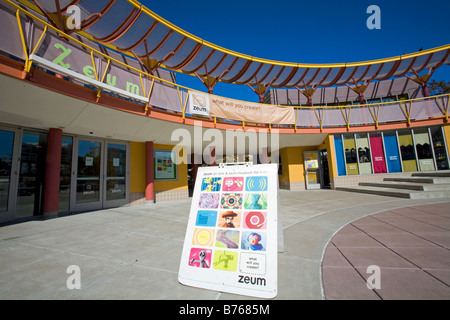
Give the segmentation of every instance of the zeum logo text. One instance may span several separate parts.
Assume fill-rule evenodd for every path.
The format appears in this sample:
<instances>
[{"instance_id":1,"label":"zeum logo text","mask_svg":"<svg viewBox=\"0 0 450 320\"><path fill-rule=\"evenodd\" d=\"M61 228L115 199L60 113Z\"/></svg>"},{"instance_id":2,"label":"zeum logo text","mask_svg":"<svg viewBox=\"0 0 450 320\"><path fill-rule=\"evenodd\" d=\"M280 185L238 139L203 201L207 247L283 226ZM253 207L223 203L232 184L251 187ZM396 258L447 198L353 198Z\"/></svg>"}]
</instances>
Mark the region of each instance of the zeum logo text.
<instances>
[{"instance_id":1,"label":"zeum logo text","mask_svg":"<svg viewBox=\"0 0 450 320\"><path fill-rule=\"evenodd\" d=\"M261 286L266 286L266 279L264 278L256 277L252 277L241 275L239 275L239 279L238 282L241 283L254 285Z\"/></svg>"}]
</instances>

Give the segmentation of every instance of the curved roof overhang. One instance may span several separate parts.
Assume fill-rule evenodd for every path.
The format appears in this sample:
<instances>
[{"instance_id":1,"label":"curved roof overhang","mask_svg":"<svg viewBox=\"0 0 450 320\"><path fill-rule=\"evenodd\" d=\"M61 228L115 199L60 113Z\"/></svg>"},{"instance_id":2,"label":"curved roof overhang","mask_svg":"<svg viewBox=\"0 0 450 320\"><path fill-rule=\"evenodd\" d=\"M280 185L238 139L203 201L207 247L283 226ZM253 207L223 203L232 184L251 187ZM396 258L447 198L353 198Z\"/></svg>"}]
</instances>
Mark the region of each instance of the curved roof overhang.
<instances>
[{"instance_id":1,"label":"curved roof overhang","mask_svg":"<svg viewBox=\"0 0 450 320\"><path fill-rule=\"evenodd\" d=\"M431 49L389 58L362 62L323 64L293 63L263 59L235 52L218 46L193 35L174 25L156 14L135 0L17 0L44 16L58 28L65 28L69 5L77 5L81 10L81 30L64 30L68 33L75 31L89 39L110 47L123 53L137 58L151 72L160 67L204 78L210 83L219 81L253 86L279 88L302 87L326 87L338 85L354 84L405 76L409 72L417 75L425 69L435 69L450 62L450 44Z\"/></svg>"}]
</instances>

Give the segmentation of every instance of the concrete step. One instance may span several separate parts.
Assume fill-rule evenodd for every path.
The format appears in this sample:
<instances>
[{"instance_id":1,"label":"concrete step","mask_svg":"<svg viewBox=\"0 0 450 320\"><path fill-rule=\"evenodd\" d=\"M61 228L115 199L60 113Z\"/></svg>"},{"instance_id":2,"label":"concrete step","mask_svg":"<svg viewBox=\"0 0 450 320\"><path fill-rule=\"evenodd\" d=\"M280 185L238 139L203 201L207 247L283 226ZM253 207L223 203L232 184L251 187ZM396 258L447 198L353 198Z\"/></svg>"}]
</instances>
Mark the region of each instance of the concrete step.
<instances>
[{"instance_id":1,"label":"concrete step","mask_svg":"<svg viewBox=\"0 0 450 320\"><path fill-rule=\"evenodd\" d=\"M385 188L402 189L420 191L439 191L450 190L450 183L448 184L421 183L416 183L396 181L380 181L378 182L362 182L358 184L361 186L368 186Z\"/></svg>"},{"instance_id":2,"label":"concrete step","mask_svg":"<svg viewBox=\"0 0 450 320\"><path fill-rule=\"evenodd\" d=\"M437 198L450 197L450 190L436 191L417 191L402 189L397 189L380 187L366 186L356 186L352 187L337 187L336 190L343 191L371 194L410 199L426 199Z\"/></svg>"},{"instance_id":3,"label":"concrete step","mask_svg":"<svg viewBox=\"0 0 450 320\"><path fill-rule=\"evenodd\" d=\"M450 170L445 170L443 171L438 171L422 172L418 172L412 173L412 176L415 177L450 177Z\"/></svg>"},{"instance_id":4,"label":"concrete step","mask_svg":"<svg viewBox=\"0 0 450 320\"><path fill-rule=\"evenodd\" d=\"M388 178L383 179L386 181L403 182L427 184L450 184L450 177L439 177L419 176L413 176L409 177Z\"/></svg>"}]
</instances>

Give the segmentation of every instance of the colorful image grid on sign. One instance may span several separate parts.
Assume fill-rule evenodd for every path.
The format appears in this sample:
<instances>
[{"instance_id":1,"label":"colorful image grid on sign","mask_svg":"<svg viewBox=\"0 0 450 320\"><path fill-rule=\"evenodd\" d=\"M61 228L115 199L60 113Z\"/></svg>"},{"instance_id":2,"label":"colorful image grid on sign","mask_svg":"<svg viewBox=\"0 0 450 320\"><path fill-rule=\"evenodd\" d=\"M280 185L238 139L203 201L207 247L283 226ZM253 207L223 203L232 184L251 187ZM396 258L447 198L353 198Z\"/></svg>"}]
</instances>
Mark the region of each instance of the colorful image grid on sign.
<instances>
[{"instance_id":1,"label":"colorful image grid on sign","mask_svg":"<svg viewBox=\"0 0 450 320\"><path fill-rule=\"evenodd\" d=\"M202 178L200 192L191 249L188 261L188 266L209 270L213 269L224 271L239 272L251 275L264 275L266 271L266 251L268 240L266 231L267 227L268 189L268 176L233 176L229 177L212 177Z\"/></svg>"}]
</instances>

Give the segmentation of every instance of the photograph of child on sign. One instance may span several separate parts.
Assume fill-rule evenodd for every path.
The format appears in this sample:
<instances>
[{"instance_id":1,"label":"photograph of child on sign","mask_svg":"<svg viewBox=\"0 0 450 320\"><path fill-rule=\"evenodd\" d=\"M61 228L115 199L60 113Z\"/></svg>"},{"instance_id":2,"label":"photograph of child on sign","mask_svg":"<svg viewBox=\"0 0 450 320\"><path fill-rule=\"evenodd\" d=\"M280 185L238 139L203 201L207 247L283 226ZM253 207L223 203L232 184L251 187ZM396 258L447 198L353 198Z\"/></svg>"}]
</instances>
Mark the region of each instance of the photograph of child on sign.
<instances>
[{"instance_id":1,"label":"photograph of child on sign","mask_svg":"<svg viewBox=\"0 0 450 320\"><path fill-rule=\"evenodd\" d=\"M263 232L243 232L242 236L241 247L241 248L245 250L258 251L266 251L266 234Z\"/></svg>"}]
</instances>

